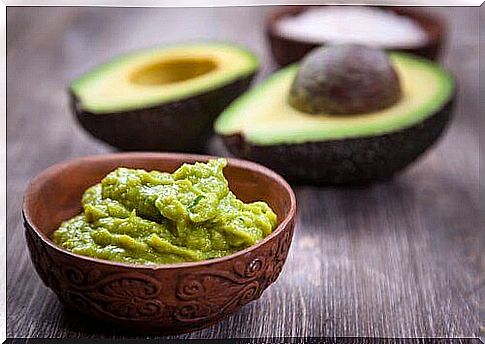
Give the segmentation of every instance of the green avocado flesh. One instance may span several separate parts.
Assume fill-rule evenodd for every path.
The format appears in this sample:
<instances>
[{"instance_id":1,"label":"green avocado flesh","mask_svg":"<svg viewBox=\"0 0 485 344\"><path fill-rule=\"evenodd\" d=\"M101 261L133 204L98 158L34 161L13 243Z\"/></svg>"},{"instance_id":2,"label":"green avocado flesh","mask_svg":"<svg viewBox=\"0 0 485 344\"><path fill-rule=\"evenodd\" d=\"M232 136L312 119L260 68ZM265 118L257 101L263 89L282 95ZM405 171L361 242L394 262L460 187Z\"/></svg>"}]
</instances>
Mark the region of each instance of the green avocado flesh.
<instances>
[{"instance_id":1,"label":"green avocado flesh","mask_svg":"<svg viewBox=\"0 0 485 344\"><path fill-rule=\"evenodd\" d=\"M277 216L265 202L243 203L230 191L222 170L226 165L226 159L216 159L206 163L184 164L172 174L163 172L119 168L111 172L99 183L87 189L82 198L83 213L62 223L53 235L54 243L77 254L113 261L137 264L158 264L197 261L225 256L255 244L271 233L277 224Z\"/></svg>"},{"instance_id":2,"label":"green avocado flesh","mask_svg":"<svg viewBox=\"0 0 485 344\"><path fill-rule=\"evenodd\" d=\"M235 101L220 115L215 124L216 133L223 136L240 135L247 141L257 145L291 144L376 136L410 127L425 120L443 107L453 94L455 86L453 77L436 64L427 60L403 53L391 53L390 57L401 83L402 94L400 99L393 105L382 110L366 113L342 115L337 116L325 113L310 114L297 110L289 104L288 97L292 83L298 70L297 64L287 67L275 73L261 85L249 91Z\"/></svg>"},{"instance_id":3,"label":"green avocado flesh","mask_svg":"<svg viewBox=\"0 0 485 344\"><path fill-rule=\"evenodd\" d=\"M71 83L71 91L78 100L81 108L85 111L97 114L122 112L147 108L196 96L224 86L238 79L243 78L255 73L259 66L259 61L252 53L238 46L222 43L196 43L169 46L143 50L121 56L91 70Z\"/></svg>"}]
</instances>

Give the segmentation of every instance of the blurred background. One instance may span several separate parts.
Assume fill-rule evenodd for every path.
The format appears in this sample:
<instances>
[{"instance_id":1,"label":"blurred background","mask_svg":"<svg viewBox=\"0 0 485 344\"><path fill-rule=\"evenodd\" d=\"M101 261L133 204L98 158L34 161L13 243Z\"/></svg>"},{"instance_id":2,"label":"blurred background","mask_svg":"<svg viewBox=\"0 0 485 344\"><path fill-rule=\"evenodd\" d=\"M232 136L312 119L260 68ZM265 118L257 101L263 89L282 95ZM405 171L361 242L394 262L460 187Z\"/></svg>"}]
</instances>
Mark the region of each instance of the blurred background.
<instances>
[{"instance_id":1,"label":"blurred background","mask_svg":"<svg viewBox=\"0 0 485 344\"><path fill-rule=\"evenodd\" d=\"M478 35L480 22L477 8L421 8L421 10L441 17L446 25L447 32L440 61L457 76L459 91L454 119L445 136L431 152L392 182L352 189L296 187L300 210L295 240L284 272L276 285L269 289L259 301L249 305L227 321L191 335L195 337L324 335L331 336L471 336L479 333L478 161L479 115ZM67 89L70 81L92 67L118 54L155 45L202 39L212 39L237 43L247 46L261 58L262 67L255 84L277 68L264 33L265 18L275 7L189 8L9 8L7 12L7 98L8 286L8 336L91 336L116 335L116 331L96 328L65 312L36 276L29 262L23 237L20 211L22 195L29 180L48 166L73 157L111 152L115 150L92 138L79 127L69 108ZM221 145L213 139L211 153L226 155ZM315 221L318 213L324 220ZM305 260L298 255L306 251Z\"/></svg>"},{"instance_id":2,"label":"blurred background","mask_svg":"<svg viewBox=\"0 0 485 344\"><path fill-rule=\"evenodd\" d=\"M29 105L45 116L51 116L56 119L49 127L54 137L57 130L62 131L62 138L68 130L71 140L62 143L66 150L72 144L70 154L81 155L92 152L92 139L79 129L70 113L66 91L70 81L100 63L108 60L114 56L137 49L156 45L204 39L234 42L246 46L258 55L262 62L262 67L254 84L258 83L277 67L272 56L265 33L265 19L269 13L275 11L275 7L203 8L75 8L9 8L7 44L8 50L8 80L10 105L17 99L23 99L29 93ZM441 62L459 78L460 92L459 102L477 103L478 81L478 32L479 18L478 11L471 8L427 8L422 11L437 15L446 22L446 33L442 47ZM9 106L9 128L15 125L16 113L22 113L21 108ZM468 111L467 115L459 114L463 124L475 121L478 111ZM97 151L105 151L103 144L95 146ZM36 135L23 130L23 136ZM478 129L472 124L470 130Z\"/></svg>"}]
</instances>

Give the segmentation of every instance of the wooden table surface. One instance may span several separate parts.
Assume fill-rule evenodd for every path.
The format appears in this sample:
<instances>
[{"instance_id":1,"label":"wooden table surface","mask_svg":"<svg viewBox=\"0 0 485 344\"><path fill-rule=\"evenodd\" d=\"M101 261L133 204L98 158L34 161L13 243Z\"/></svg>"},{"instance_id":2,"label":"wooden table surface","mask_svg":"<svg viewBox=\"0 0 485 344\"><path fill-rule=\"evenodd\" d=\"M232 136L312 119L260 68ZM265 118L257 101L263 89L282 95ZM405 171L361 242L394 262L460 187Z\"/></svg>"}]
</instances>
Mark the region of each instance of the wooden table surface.
<instances>
[{"instance_id":1,"label":"wooden table surface","mask_svg":"<svg viewBox=\"0 0 485 344\"><path fill-rule=\"evenodd\" d=\"M432 9L448 19L450 36L443 62L459 77L459 95L455 118L442 140L425 157L392 181L359 188L296 187L299 211L296 233L289 257L279 280L265 292L261 299L246 306L232 317L210 328L182 336L183 338L273 336L381 336L401 337L430 336L474 336L479 334L480 248L478 141L479 136L478 39L479 15L477 8ZM7 168L8 305L7 336L37 337L123 337L121 330L90 322L64 310L52 292L43 285L31 265L24 238L20 212L22 195L30 179L52 164L74 157L108 152L113 150L88 136L76 123L68 108L66 86L73 77L116 54L135 48L182 40L210 38L237 42L248 46L263 58L264 65L257 82L274 68L262 31L263 18L270 8L177 9L43 8L7 8L8 37ZM212 142L211 153L225 154L218 142Z\"/></svg>"}]
</instances>

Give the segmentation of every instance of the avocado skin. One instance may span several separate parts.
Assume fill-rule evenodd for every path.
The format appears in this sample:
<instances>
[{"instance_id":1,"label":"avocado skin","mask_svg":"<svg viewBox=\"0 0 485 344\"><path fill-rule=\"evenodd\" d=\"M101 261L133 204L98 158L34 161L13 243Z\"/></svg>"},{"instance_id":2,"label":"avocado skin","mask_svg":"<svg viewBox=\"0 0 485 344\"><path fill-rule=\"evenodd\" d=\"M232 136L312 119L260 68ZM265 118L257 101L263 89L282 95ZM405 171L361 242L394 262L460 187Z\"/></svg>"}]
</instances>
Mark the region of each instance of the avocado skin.
<instances>
[{"instance_id":1,"label":"avocado skin","mask_svg":"<svg viewBox=\"0 0 485 344\"><path fill-rule=\"evenodd\" d=\"M291 182L297 184L337 185L344 184L365 184L370 182L389 179L413 162L439 138L450 119L453 107L455 95L436 113L414 126L382 135L362 138L354 138L297 144L259 145L254 145L247 141L240 135L222 136L223 141L231 153L238 157L258 162L274 170Z\"/></svg>"},{"instance_id":2,"label":"avocado skin","mask_svg":"<svg viewBox=\"0 0 485 344\"><path fill-rule=\"evenodd\" d=\"M220 88L188 98L163 104L158 106L131 111L101 114L96 114L83 110L78 98L70 90L71 108L81 126L89 132L92 136L121 150L130 151L138 150L153 151L201 152L205 150L206 143L213 131L212 126L215 119L224 108L236 98L249 88L251 82L257 71L251 74L238 79Z\"/></svg>"}]
</instances>

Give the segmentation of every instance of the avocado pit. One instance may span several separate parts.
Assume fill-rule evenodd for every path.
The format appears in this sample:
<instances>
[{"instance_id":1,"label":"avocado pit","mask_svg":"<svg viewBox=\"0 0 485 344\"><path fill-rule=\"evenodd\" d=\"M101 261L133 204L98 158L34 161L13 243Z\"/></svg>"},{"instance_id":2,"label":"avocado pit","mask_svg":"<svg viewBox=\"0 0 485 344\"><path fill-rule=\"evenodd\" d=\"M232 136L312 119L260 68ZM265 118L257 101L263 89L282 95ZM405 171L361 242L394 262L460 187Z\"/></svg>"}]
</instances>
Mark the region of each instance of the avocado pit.
<instances>
[{"instance_id":1,"label":"avocado pit","mask_svg":"<svg viewBox=\"0 0 485 344\"><path fill-rule=\"evenodd\" d=\"M354 114L335 115L328 112L321 112L313 115L291 106L288 100L291 87L302 68L297 64L279 70L259 86L248 92L224 110L215 123L215 131L223 140L226 146L235 156L255 161L268 166L292 182L319 184L358 184L390 178L417 159L439 138L450 118L456 93L454 77L439 65L428 60L400 52L391 52L389 56L397 73L402 96L395 104L377 111Z\"/></svg>"},{"instance_id":2,"label":"avocado pit","mask_svg":"<svg viewBox=\"0 0 485 344\"><path fill-rule=\"evenodd\" d=\"M387 54L381 50L361 45L347 44L319 48L310 53L303 61L291 86L289 96L290 105L303 112L314 114L324 113L341 115L373 112L392 106L401 98L401 88L398 76Z\"/></svg>"}]
</instances>

